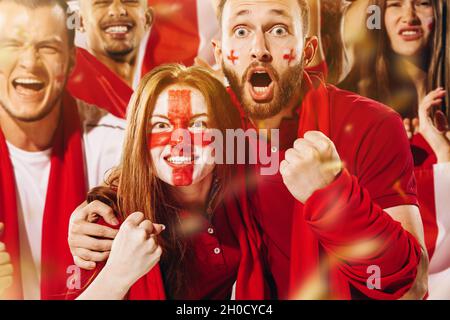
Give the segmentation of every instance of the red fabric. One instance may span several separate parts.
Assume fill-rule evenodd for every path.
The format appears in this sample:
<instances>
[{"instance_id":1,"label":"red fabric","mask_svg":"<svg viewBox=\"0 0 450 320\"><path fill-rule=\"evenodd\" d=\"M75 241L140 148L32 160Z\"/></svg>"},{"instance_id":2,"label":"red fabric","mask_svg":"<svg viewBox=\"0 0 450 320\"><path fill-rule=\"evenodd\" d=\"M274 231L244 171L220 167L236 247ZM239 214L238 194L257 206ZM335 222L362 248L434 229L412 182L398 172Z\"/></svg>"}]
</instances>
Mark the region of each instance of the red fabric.
<instances>
[{"instance_id":1,"label":"red fabric","mask_svg":"<svg viewBox=\"0 0 450 320\"><path fill-rule=\"evenodd\" d=\"M318 79L305 75L304 83L309 91L295 117L283 119L280 126L280 162L284 159L285 150L292 147L295 140L299 135L299 125L303 132L310 130L320 130L328 135L334 143L340 156L344 163L349 174L358 178L359 190L366 189L370 195L372 202L382 208L387 208L402 205L417 205L415 180L413 176L413 164L409 146L400 117L386 107L372 100L329 86L324 87ZM258 181L255 196L252 200L256 220L262 232L267 255L268 265L276 287L278 298L284 299L289 298L289 294L291 262L297 267L302 257L312 257L306 263L314 266L318 260L317 249L310 245L309 239L316 236L305 223L300 224L296 221L301 217L302 207L292 196L283 183L280 173L273 176L261 176ZM244 125L251 127L252 125L232 91L228 89L233 101L241 113ZM406 288L411 284L407 277L398 280ZM295 245L304 246L298 249L292 249L293 235L295 234ZM354 298L362 297L357 291ZM294 230L290 230L287 226L294 226ZM399 254L403 257L409 252ZM369 292L369 298L374 296ZM295 205L297 209L294 217ZM393 251L398 247L393 246ZM295 254L290 251L295 250Z\"/></svg>"},{"instance_id":2,"label":"red fabric","mask_svg":"<svg viewBox=\"0 0 450 320\"><path fill-rule=\"evenodd\" d=\"M194 273L193 288L193 294L183 297L183 299L227 299L235 280L236 280L236 300L259 300L271 298L270 290L265 280L264 264L261 258L262 241L250 214L247 199L246 184L242 180L235 181L239 187L232 196L224 201L214 213L213 226L218 239L213 239L205 231L196 236L194 246L194 260L189 262L188 269ZM154 268L146 275L135 283L130 290L126 298L132 300L162 300L166 298L160 267ZM95 271L82 271L82 290L69 292L67 298L73 299L80 295L99 272L105 264L98 264ZM220 241L223 257L211 254L214 248ZM238 180L244 177L244 167L239 167ZM223 260L223 266L221 264L219 260ZM237 265L233 266L235 261Z\"/></svg>"},{"instance_id":3,"label":"red fabric","mask_svg":"<svg viewBox=\"0 0 450 320\"><path fill-rule=\"evenodd\" d=\"M126 118L126 110L133 91L125 82L106 66L98 60L86 50L81 48L77 48L76 57L76 64L67 84L67 88L71 95L81 100L107 110L107 111L116 116L122 118Z\"/></svg>"},{"instance_id":4,"label":"red fabric","mask_svg":"<svg viewBox=\"0 0 450 320\"><path fill-rule=\"evenodd\" d=\"M200 42L198 26L197 7L197 0L186 0L182 1L176 0L148 0L149 6L181 6L179 10L173 13L170 19L159 16L156 11L155 19L147 45L142 68L142 76L158 66L167 63L181 63L187 65L193 65L194 60L197 56Z\"/></svg>"},{"instance_id":5,"label":"red fabric","mask_svg":"<svg viewBox=\"0 0 450 320\"><path fill-rule=\"evenodd\" d=\"M324 59L323 61L318 64L318 65L306 68L305 71L309 74L313 74L319 77L324 81L326 82L326 81L328 77L329 71L327 63Z\"/></svg>"},{"instance_id":6,"label":"red fabric","mask_svg":"<svg viewBox=\"0 0 450 320\"><path fill-rule=\"evenodd\" d=\"M409 290L414 281L420 259L420 246L415 238L407 232L374 202L371 196L359 183L364 182L363 172L359 172L360 180L344 169L340 177L328 187L313 194L304 206L298 202L294 211L291 256L291 276L290 285L293 298L300 290L304 290L309 277L319 268L320 253L322 249L331 257L337 258L336 264L329 266L329 291L332 298L348 299L352 297L351 286L364 296L376 299L397 299ZM331 98L325 86L320 85L314 90L310 90L304 100L300 114L299 138L306 132L312 130L319 130L333 139L332 128L334 120L332 108L339 107L330 103ZM380 246L372 256L360 261L342 255L339 250L345 246L353 244L356 239L376 239ZM371 265L378 265L381 271L381 290L370 290L367 286L368 273L366 268ZM389 176L385 166L384 171L374 170L393 186L396 180ZM398 137L400 145L407 145L405 132ZM384 139L373 139L372 143L384 143ZM412 162L406 153L403 161ZM361 102L359 109L367 111ZM376 153L377 149L372 146L371 153ZM407 191L403 191L403 196L407 196ZM379 162L382 158L373 158ZM388 159L391 154L384 154ZM402 124L398 119L397 126ZM366 163L371 161L366 157ZM408 174L412 176L410 169Z\"/></svg>"},{"instance_id":7,"label":"red fabric","mask_svg":"<svg viewBox=\"0 0 450 320\"><path fill-rule=\"evenodd\" d=\"M54 299L64 299L66 290L67 267L73 264L73 259L70 253L67 241L67 228L70 216L73 211L85 198L87 187L85 177L81 128L76 102L66 94L63 100L62 117L54 138L51 159L51 167L44 211L42 241L42 249L41 296L43 300ZM3 134L0 129L0 221L5 222L5 231L0 240L6 244L7 250L11 257L14 270L13 277L14 284L6 293L6 299L23 299L20 266L20 252L19 233L14 173Z\"/></svg>"},{"instance_id":8,"label":"red fabric","mask_svg":"<svg viewBox=\"0 0 450 320\"><path fill-rule=\"evenodd\" d=\"M432 149L421 134L416 134L410 141L415 164L415 168L414 172L417 180L418 197L420 206L420 212L424 228L425 242L430 260L433 256L436 247L436 243L438 235L438 229L436 212L433 165L437 163L437 159Z\"/></svg>"}]
</instances>

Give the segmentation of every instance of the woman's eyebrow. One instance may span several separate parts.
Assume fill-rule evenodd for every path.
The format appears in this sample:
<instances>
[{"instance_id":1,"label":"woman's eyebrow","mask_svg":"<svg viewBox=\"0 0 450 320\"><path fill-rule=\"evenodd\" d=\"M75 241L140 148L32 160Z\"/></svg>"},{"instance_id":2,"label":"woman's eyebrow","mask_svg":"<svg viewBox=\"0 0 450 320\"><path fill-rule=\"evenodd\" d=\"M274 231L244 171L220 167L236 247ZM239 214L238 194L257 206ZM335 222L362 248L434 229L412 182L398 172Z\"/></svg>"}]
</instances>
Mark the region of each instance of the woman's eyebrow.
<instances>
[{"instance_id":1,"label":"woman's eyebrow","mask_svg":"<svg viewBox=\"0 0 450 320\"><path fill-rule=\"evenodd\" d=\"M152 117L157 117L165 119L170 120L167 116L158 114L153 115L150 117L154 118Z\"/></svg>"},{"instance_id":2,"label":"woman's eyebrow","mask_svg":"<svg viewBox=\"0 0 450 320\"><path fill-rule=\"evenodd\" d=\"M191 120L194 119L201 117L204 117L202 116L206 117L209 116L205 113L200 113L202 114L197 114L192 116L191 119Z\"/></svg>"}]
</instances>

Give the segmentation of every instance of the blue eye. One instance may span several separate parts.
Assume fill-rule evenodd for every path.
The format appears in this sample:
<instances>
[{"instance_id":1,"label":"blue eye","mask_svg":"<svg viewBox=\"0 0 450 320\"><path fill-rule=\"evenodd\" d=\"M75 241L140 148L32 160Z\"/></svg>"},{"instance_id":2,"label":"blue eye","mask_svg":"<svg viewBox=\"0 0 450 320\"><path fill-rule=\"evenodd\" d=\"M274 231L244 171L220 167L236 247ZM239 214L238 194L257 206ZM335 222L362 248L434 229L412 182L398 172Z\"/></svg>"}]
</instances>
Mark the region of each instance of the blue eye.
<instances>
[{"instance_id":1,"label":"blue eye","mask_svg":"<svg viewBox=\"0 0 450 320\"><path fill-rule=\"evenodd\" d=\"M282 26L276 26L270 30L270 33L276 36L284 36L288 34L288 31L286 27Z\"/></svg>"},{"instance_id":2,"label":"blue eye","mask_svg":"<svg viewBox=\"0 0 450 320\"><path fill-rule=\"evenodd\" d=\"M240 27L234 30L234 35L239 38L243 38L247 36L249 33L249 32L246 28Z\"/></svg>"}]
</instances>

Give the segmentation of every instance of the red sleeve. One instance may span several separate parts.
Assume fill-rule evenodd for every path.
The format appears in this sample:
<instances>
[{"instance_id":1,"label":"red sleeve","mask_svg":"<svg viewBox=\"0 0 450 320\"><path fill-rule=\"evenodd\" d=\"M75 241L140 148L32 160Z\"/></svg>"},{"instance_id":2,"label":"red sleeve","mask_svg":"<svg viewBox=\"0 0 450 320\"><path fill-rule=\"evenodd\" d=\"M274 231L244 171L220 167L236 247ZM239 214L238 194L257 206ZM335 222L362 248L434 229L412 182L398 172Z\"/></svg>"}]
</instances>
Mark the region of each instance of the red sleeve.
<instances>
[{"instance_id":1,"label":"red sleeve","mask_svg":"<svg viewBox=\"0 0 450 320\"><path fill-rule=\"evenodd\" d=\"M362 139L356 158L356 172L355 174L358 178L359 184L368 190L373 201L379 205L382 209L403 205L418 205L417 198L416 181L414 175L414 165L409 142L401 118L396 113L390 112L372 127Z\"/></svg>"},{"instance_id":2,"label":"red sleeve","mask_svg":"<svg viewBox=\"0 0 450 320\"><path fill-rule=\"evenodd\" d=\"M398 299L410 289L415 279L420 258L420 246L414 237L402 228L401 224L395 221L376 204L372 200L368 191L361 187L356 176L351 176L345 168L338 178L326 188L315 192L306 203L304 209L305 219L310 227L329 256L334 258L333 273L337 272L341 276L360 293L366 297L374 299ZM368 280L372 274L369 270L370 265L379 267L379 280L380 288L372 290L368 288Z\"/></svg>"}]
</instances>

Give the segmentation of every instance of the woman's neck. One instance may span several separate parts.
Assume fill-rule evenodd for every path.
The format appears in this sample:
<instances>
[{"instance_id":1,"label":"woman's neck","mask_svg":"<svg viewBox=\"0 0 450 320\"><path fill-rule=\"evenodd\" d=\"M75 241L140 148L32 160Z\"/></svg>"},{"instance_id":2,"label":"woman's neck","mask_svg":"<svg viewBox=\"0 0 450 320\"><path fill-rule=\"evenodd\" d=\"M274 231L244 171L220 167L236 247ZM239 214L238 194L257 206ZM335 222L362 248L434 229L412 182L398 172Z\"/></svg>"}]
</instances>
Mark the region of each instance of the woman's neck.
<instances>
[{"instance_id":1,"label":"woman's neck","mask_svg":"<svg viewBox=\"0 0 450 320\"><path fill-rule=\"evenodd\" d=\"M200 211L205 212L211 187L213 179L213 174L211 173L201 181L195 184L188 186L179 187L170 186L170 191L175 200L182 208L188 211L192 212L196 212Z\"/></svg>"}]
</instances>

